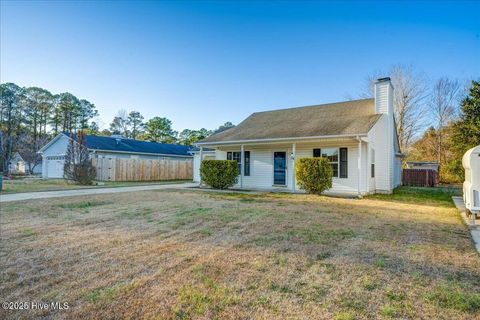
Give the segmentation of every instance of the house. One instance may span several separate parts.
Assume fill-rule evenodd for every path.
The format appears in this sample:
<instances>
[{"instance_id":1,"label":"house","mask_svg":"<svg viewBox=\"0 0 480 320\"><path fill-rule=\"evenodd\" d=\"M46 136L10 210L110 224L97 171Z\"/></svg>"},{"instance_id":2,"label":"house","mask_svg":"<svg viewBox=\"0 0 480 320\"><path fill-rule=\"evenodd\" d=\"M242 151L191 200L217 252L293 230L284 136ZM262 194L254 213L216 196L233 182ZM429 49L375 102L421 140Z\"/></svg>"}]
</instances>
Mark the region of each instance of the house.
<instances>
[{"instance_id":1,"label":"house","mask_svg":"<svg viewBox=\"0 0 480 320\"><path fill-rule=\"evenodd\" d=\"M141 159L170 159L180 161L192 161L192 155L190 152L190 147L181 145L142 141L132 139L128 139L118 135L108 136L85 135L86 144L91 156L98 158L118 158ZM42 178L63 178L64 171L63 171L66 152L71 139L77 140L75 134L72 139L68 134L60 133L46 145L39 150L42 156Z\"/></svg>"},{"instance_id":2,"label":"house","mask_svg":"<svg viewBox=\"0 0 480 320\"><path fill-rule=\"evenodd\" d=\"M230 159L238 161L241 170L236 188L298 191L299 188L295 180L295 161L303 157L327 157L333 167L333 187L325 193L336 194L364 195L371 193L391 193L393 189L401 183L402 155L399 146L394 116L393 98L394 90L389 77L376 80L374 98L254 113L237 126L210 136L195 145L200 148L195 154L198 162L205 157L204 148L214 149L215 159ZM194 173L194 177L199 177L199 173ZM208 157L212 156L210 151Z\"/></svg>"},{"instance_id":3,"label":"house","mask_svg":"<svg viewBox=\"0 0 480 320\"><path fill-rule=\"evenodd\" d=\"M434 162L416 161L407 161L406 164L405 168L407 169L422 170L433 170L437 172L439 172L440 167L440 163L438 162Z\"/></svg>"},{"instance_id":4,"label":"house","mask_svg":"<svg viewBox=\"0 0 480 320\"><path fill-rule=\"evenodd\" d=\"M8 167L10 175L11 174L26 174L26 164L24 160L18 152L16 152L13 157L9 162L9 167Z\"/></svg>"}]
</instances>

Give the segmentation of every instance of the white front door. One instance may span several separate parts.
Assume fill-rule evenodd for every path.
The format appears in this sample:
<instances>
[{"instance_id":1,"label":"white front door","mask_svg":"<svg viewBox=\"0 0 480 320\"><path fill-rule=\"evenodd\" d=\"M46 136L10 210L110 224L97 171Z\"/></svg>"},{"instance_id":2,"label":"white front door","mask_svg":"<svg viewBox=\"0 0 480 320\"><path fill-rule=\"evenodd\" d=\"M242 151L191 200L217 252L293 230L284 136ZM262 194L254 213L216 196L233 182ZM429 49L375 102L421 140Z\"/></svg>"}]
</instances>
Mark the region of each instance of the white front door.
<instances>
[{"instance_id":1,"label":"white front door","mask_svg":"<svg viewBox=\"0 0 480 320\"><path fill-rule=\"evenodd\" d=\"M62 155L58 156L50 156L46 157L47 174L47 178L63 178L64 174L64 165L65 157Z\"/></svg>"}]
</instances>

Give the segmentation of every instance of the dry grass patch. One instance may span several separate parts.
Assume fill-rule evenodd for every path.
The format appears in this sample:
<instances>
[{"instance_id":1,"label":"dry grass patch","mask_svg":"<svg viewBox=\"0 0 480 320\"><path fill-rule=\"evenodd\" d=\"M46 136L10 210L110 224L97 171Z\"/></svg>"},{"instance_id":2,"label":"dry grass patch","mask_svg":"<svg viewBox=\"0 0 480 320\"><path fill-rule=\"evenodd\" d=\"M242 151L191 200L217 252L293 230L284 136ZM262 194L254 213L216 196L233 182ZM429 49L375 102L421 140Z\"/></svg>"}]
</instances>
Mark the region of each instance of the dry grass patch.
<instances>
[{"instance_id":1,"label":"dry grass patch","mask_svg":"<svg viewBox=\"0 0 480 320\"><path fill-rule=\"evenodd\" d=\"M107 319L139 319L242 319L313 318L317 319L426 318L474 319L480 311L480 260L473 248L468 232L453 206L447 206L444 201L431 205L425 204L396 202L394 207L388 199L351 200L303 195L205 193L189 191L178 192L156 191L56 199L2 204L0 227L0 299L7 301L67 301L71 306L68 311L0 311L0 318L17 318L46 317L72 319L88 318Z\"/></svg>"}]
</instances>

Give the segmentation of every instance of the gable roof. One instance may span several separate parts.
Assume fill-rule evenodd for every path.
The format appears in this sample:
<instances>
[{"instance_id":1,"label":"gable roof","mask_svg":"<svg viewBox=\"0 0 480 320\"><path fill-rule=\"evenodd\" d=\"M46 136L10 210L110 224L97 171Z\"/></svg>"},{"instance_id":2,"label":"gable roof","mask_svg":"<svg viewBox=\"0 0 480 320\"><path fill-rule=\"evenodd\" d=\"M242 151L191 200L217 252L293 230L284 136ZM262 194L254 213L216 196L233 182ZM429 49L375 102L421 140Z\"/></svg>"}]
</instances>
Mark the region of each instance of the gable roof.
<instances>
[{"instance_id":1,"label":"gable roof","mask_svg":"<svg viewBox=\"0 0 480 320\"><path fill-rule=\"evenodd\" d=\"M189 146L143 141L131 139L105 136L85 135L86 139L86 146L91 150L105 151L138 154L148 154L172 156L191 157ZM42 148L39 152L43 152L60 137L63 135L69 138L71 137L67 134L63 133L55 137L52 141ZM73 135L73 139L77 141L77 135Z\"/></svg>"},{"instance_id":2,"label":"gable roof","mask_svg":"<svg viewBox=\"0 0 480 320\"><path fill-rule=\"evenodd\" d=\"M374 99L357 100L319 105L301 107L254 113L238 125L225 131L213 135L199 142L199 144L235 141L279 139L286 138L297 138L367 134L372 127L382 115L375 113Z\"/></svg>"},{"instance_id":3,"label":"gable roof","mask_svg":"<svg viewBox=\"0 0 480 320\"><path fill-rule=\"evenodd\" d=\"M24 161L24 160L20 153L18 152L16 152L10 161Z\"/></svg>"}]
</instances>

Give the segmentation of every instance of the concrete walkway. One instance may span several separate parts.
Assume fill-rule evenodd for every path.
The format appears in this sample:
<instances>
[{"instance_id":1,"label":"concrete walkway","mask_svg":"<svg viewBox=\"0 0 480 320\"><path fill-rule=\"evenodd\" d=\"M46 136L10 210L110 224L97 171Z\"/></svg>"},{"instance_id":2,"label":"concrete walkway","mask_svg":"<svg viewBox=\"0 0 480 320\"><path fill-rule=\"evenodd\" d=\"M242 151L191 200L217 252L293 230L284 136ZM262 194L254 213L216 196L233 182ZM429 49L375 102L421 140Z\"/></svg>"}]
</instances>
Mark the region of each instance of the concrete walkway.
<instances>
[{"instance_id":1,"label":"concrete walkway","mask_svg":"<svg viewBox=\"0 0 480 320\"><path fill-rule=\"evenodd\" d=\"M462 197L454 196L453 198L452 196L453 201L460 212L462 217L467 225L470 231L476 250L480 253L480 226L479 221L472 221L471 216L470 219L466 216L465 209L465 205Z\"/></svg>"},{"instance_id":2,"label":"concrete walkway","mask_svg":"<svg viewBox=\"0 0 480 320\"><path fill-rule=\"evenodd\" d=\"M147 185L123 187L103 188L76 189L72 190L47 191L41 192L34 192L7 194L0 194L0 202L25 201L23 200L39 199L63 197L77 196L101 194L108 194L129 192L145 191L167 189L181 189L190 188L198 185L194 183L178 183L176 184L169 184Z\"/></svg>"}]
</instances>

